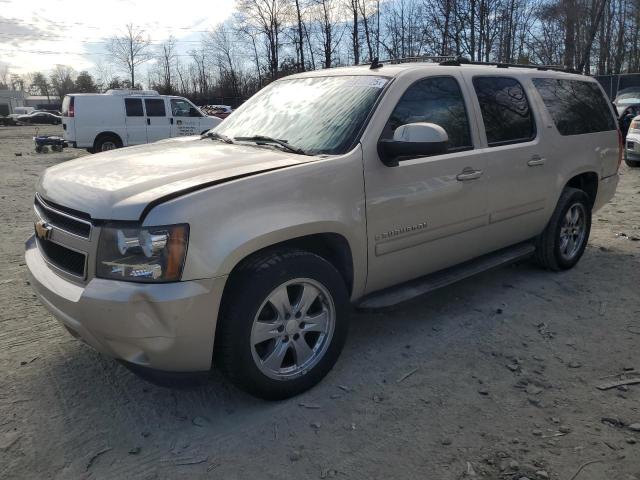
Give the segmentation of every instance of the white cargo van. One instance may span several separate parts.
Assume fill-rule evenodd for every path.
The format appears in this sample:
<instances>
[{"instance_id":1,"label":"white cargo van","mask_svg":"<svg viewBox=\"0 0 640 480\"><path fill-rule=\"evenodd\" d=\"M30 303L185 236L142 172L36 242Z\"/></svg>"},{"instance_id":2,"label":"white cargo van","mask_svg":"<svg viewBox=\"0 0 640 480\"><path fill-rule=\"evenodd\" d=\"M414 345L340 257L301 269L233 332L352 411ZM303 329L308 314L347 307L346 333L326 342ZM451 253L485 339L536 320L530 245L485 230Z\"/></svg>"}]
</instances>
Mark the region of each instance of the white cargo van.
<instances>
[{"instance_id":1,"label":"white cargo van","mask_svg":"<svg viewBox=\"0 0 640 480\"><path fill-rule=\"evenodd\" d=\"M64 138L73 147L86 149L91 152L99 152L127 146L149 143L166 138L201 134L215 127L222 121L218 118L206 116L186 98L160 95L154 90L145 90L114 89L102 94L72 94L65 96L62 107Z\"/></svg>"}]
</instances>

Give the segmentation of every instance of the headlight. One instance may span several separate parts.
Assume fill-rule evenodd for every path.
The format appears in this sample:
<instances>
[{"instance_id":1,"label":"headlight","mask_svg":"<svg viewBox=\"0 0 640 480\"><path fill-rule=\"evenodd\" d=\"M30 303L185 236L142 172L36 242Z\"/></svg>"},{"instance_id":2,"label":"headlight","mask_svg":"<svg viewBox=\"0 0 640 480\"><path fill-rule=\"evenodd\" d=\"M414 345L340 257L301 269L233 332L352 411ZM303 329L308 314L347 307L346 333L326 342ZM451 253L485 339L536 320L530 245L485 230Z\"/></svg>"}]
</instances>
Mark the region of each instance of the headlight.
<instances>
[{"instance_id":1,"label":"headlight","mask_svg":"<svg viewBox=\"0 0 640 480\"><path fill-rule=\"evenodd\" d=\"M189 226L185 224L178 225L151 227L135 227L112 225L106 225L101 231L97 257L96 276L104 278L143 282L170 282L180 280L188 244Z\"/></svg>"}]
</instances>

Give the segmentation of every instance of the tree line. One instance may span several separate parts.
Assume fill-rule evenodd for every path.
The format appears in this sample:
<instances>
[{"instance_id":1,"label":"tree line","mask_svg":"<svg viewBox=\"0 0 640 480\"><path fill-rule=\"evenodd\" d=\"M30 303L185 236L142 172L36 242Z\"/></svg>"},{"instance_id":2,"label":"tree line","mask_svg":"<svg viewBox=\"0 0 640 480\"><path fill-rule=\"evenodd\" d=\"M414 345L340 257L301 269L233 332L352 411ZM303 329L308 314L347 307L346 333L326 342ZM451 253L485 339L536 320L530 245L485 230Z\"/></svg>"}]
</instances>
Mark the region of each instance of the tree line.
<instances>
[{"instance_id":1,"label":"tree line","mask_svg":"<svg viewBox=\"0 0 640 480\"><path fill-rule=\"evenodd\" d=\"M297 72L372 62L373 58L388 59L425 56L463 56L475 61L554 65L590 74L614 74L640 71L640 0L237 0L236 12L229 20L203 33L195 49L180 49L180 40L170 37L159 43L152 43L146 30L128 24L121 34L110 39L105 50L104 61L98 62L92 76L88 71L77 74L69 67L59 65L48 76L40 72L25 76L13 75L3 80L0 71L0 84L60 97L69 92L102 91L109 88L147 86L166 94L181 94L203 103L212 98L244 99L273 80Z\"/></svg>"}]
</instances>

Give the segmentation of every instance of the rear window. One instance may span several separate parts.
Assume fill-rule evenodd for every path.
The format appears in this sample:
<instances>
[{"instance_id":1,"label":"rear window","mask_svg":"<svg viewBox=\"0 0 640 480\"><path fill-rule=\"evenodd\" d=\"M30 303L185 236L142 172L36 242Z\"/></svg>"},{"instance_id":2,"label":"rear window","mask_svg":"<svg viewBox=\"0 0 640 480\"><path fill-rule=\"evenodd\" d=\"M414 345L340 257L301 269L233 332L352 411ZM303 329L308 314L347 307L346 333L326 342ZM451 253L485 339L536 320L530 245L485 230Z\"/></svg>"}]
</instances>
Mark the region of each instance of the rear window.
<instances>
[{"instance_id":1,"label":"rear window","mask_svg":"<svg viewBox=\"0 0 640 480\"><path fill-rule=\"evenodd\" d=\"M163 99L145 99L145 104L147 116L152 117L162 117L166 115L165 110L165 103Z\"/></svg>"},{"instance_id":2,"label":"rear window","mask_svg":"<svg viewBox=\"0 0 640 480\"><path fill-rule=\"evenodd\" d=\"M474 77L473 83L480 107L486 132L488 146L497 146L529 141L535 138L535 124L529 103L522 85L516 79L505 77Z\"/></svg>"},{"instance_id":3,"label":"rear window","mask_svg":"<svg viewBox=\"0 0 640 480\"><path fill-rule=\"evenodd\" d=\"M560 134L566 136L608 131L617 129L616 122L608 102L597 84L578 80L571 80L539 78L532 81L540 94Z\"/></svg>"},{"instance_id":4,"label":"rear window","mask_svg":"<svg viewBox=\"0 0 640 480\"><path fill-rule=\"evenodd\" d=\"M132 117L144 116L143 108L142 104L142 100L137 98L126 98L125 103L126 115Z\"/></svg>"}]
</instances>

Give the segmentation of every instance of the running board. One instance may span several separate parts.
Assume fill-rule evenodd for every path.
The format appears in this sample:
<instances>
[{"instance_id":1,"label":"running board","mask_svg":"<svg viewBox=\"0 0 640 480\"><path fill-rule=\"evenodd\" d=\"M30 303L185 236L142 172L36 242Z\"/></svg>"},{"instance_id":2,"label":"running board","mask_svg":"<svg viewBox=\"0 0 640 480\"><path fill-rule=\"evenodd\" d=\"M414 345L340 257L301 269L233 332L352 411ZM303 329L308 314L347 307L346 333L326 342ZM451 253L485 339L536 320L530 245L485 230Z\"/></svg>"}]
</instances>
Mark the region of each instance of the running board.
<instances>
[{"instance_id":1,"label":"running board","mask_svg":"<svg viewBox=\"0 0 640 480\"><path fill-rule=\"evenodd\" d=\"M535 247L532 243L526 242L491 253L459 265L442 270L374 293L365 297L357 304L357 308L368 310L390 307L449 285L474 275L524 259L532 255L535 251Z\"/></svg>"}]
</instances>

